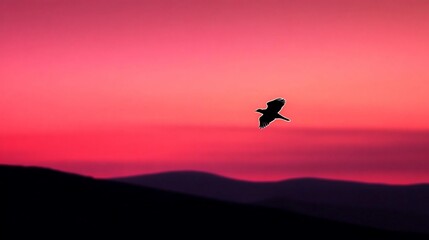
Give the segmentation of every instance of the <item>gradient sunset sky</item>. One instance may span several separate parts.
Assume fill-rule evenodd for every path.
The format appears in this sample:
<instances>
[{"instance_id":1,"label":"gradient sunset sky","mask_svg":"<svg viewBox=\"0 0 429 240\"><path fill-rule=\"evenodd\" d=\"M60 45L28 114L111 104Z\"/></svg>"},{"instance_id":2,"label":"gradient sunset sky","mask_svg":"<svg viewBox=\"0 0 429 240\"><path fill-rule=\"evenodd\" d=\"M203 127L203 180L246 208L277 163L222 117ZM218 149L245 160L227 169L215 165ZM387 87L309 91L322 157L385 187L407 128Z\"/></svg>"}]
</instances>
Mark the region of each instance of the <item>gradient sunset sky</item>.
<instances>
[{"instance_id":1,"label":"gradient sunset sky","mask_svg":"<svg viewBox=\"0 0 429 240\"><path fill-rule=\"evenodd\" d=\"M318 177L372 182L401 183L429 182L429 0L296 0L292 1L250 0L134 0L1 0L0 5L0 164L13 164L43 166L98 177L108 177L177 170L201 170L241 179L258 180L274 180L298 177ZM281 114L292 119L291 123L276 121L264 130L258 129L258 108L264 108L266 101L282 96L288 101Z\"/></svg>"}]
</instances>

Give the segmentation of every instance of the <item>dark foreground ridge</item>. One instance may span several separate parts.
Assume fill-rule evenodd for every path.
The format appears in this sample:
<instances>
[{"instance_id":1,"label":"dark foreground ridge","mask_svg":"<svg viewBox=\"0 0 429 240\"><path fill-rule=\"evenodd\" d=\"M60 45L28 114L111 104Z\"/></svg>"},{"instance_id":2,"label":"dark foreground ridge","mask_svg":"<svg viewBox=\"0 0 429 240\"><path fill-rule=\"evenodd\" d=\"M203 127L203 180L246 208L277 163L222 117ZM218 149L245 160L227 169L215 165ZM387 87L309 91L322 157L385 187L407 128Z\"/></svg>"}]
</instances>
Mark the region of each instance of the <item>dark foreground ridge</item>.
<instances>
[{"instance_id":1,"label":"dark foreground ridge","mask_svg":"<svg viewBox=\"0 0 429 240\"><path fill-rule=\"evenodd\" d=\"M105 180L97 180L90 178L46 169L8 166L0 166L0 190L2 198L0 239L158 239L167 238L204 239L258 238L265 239L427 239L427 236L408 233L384 231L314 218L279 210L206 199L177 193L141 187Z\"/></svg>"}]
</instances>

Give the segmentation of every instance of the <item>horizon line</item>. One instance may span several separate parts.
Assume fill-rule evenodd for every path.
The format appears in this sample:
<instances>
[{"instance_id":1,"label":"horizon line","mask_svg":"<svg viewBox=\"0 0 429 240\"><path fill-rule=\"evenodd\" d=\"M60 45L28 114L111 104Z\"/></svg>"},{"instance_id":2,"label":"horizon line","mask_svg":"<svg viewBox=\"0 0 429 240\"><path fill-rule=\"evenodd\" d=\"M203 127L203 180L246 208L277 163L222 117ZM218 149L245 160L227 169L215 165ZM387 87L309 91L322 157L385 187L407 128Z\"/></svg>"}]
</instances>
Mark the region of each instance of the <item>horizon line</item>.
<instances>
[{"instance_id":1,"label":"horizon line","mask_svg":"<svg viewBox=\"0 0 429 240\"><path fill-rule=\"evenodd\" d=\"M42 169L80 176L94 179L105 180L111 180L136 177L151 176L166 174L181 173L194 173L212 176L222 179L233 181L246 183L263 184L272 184L291 181L307 180L311 180L331 182L340 182L353 184L374 185L378 185L392 187L402 187L423 186L421 185L429 186L429 182L407 183L393 183L379 182L361 181L345 179L334 178L316 177L306 176L300 177L284 178L277 180L255 180L245 179L229 176L222 174L213 172L198 170L188 169L174 170L158 171L147 173L128 175L124 176L106 177L96 177L79 173L63 170L53 167L40 166L36 165L12 164L8 164L0 163L0 167L4 166L9 167L20 167L27 168Z\"/></svg>"}]
</instances>

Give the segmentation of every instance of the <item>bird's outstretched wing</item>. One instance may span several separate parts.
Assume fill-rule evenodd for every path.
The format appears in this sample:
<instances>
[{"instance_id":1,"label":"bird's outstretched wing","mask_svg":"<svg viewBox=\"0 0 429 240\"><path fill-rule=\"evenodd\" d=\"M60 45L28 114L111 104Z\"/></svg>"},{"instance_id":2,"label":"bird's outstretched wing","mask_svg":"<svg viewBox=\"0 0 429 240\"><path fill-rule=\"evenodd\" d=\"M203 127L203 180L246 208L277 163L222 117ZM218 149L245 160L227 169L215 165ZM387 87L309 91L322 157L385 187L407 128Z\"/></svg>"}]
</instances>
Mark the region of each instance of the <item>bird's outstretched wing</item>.
<instances>
[{"instance_id":1,"label":"bird's outstretched wing","mask_svg":"<svg viewBox=\"0 0 429 240\"><path fill-rule=\"evenodd\" d=\"M272 117L270 117L266 115L262 115L259 119L260 124L259 127L260 128L264 128L269 125L269 123L273 121L275 119Z\"/></svg>"},{"instance_id":2,"label":"bird's outstretched wing","mask_svg":"<svg viewBox=\"0 0 429 240\"><path fill-rule=\"evenodd\" d=\"M269 111L275 113L279 112L284 105L286 101L282 98L278 98L276 99L271 101L267 103L267 111Z\"/></svg>"}]
</instances>

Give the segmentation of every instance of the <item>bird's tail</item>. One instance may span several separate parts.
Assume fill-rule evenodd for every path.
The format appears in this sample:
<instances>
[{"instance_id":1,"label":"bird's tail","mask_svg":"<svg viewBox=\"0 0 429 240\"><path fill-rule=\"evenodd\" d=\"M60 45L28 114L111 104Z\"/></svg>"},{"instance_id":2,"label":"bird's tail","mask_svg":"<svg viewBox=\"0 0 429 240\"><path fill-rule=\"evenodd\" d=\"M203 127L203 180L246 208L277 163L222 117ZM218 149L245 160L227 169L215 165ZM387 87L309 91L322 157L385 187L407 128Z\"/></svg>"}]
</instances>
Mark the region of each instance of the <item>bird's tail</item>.
<instances>
[{"instance_id":1,"label":"bird's tail","mask_svg":"<svg viewBox=\"0 0 429 240\"><path fill-rule=\"evenodd\" d=\"M279 114L278 113L278 118L280 118L288 122L292 121L290 119L283 116Z\"/></svg>"}]
</instances>

